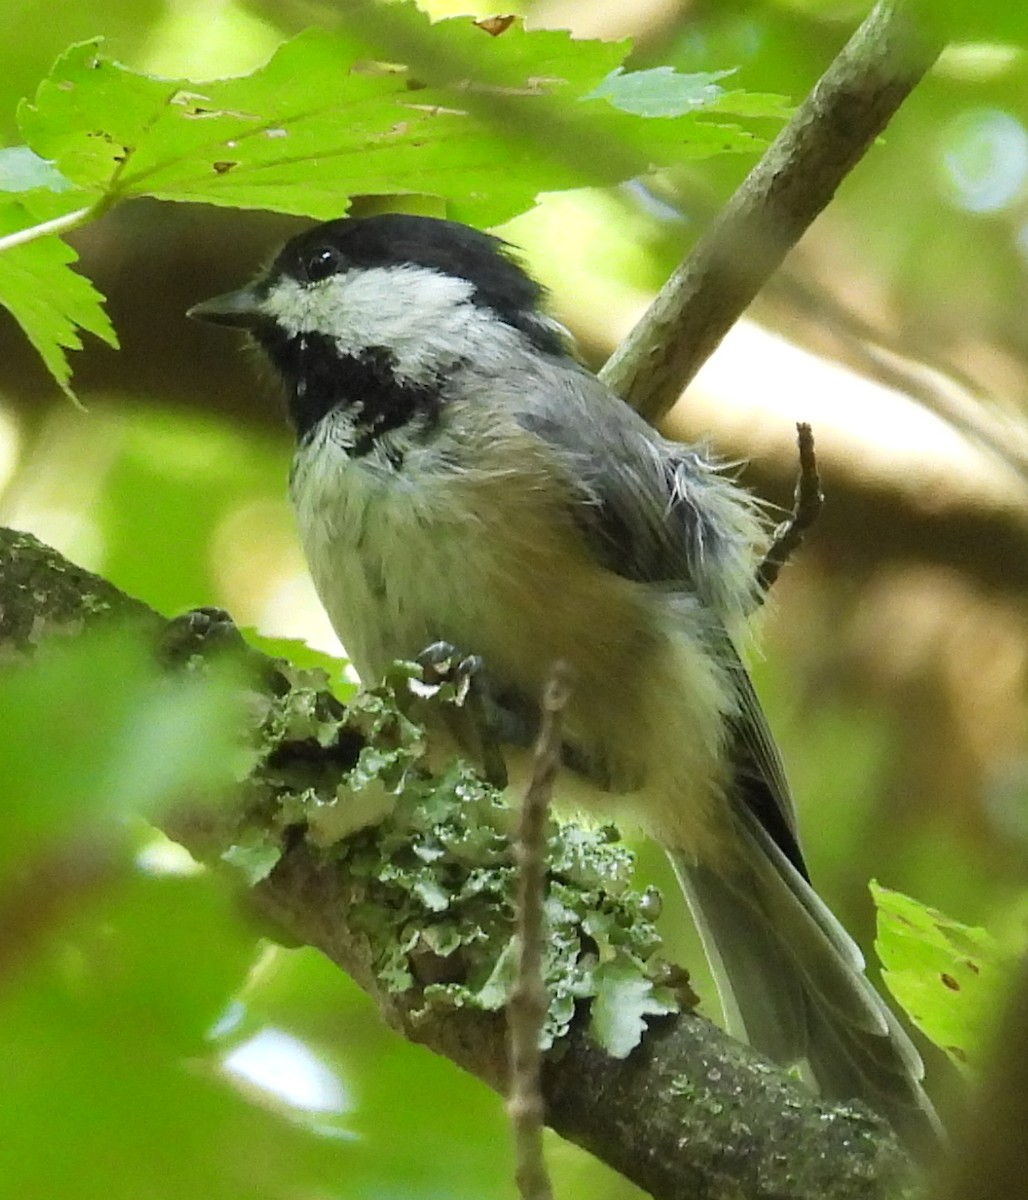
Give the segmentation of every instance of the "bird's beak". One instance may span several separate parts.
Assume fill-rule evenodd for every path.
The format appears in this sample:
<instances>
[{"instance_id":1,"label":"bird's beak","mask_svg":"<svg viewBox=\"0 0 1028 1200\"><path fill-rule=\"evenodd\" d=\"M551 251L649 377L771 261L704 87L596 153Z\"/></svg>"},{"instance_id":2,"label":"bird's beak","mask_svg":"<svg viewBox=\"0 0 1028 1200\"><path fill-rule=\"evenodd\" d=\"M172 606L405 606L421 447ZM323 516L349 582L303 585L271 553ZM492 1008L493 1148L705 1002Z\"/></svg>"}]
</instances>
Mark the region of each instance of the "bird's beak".
<instances>
[{"instance_id":1,"label":"bird's beak","mask_svg":"<svg viewBox=\"0 0 1028 1200\"><path fill-rule=\"evenodd\" d=\"M247 329L253 329L262 323L266 318L261 305L261 298L251 286L201 302L188 309L186 314L189 318L222 325Z\"/></svg>"}]
</instances>

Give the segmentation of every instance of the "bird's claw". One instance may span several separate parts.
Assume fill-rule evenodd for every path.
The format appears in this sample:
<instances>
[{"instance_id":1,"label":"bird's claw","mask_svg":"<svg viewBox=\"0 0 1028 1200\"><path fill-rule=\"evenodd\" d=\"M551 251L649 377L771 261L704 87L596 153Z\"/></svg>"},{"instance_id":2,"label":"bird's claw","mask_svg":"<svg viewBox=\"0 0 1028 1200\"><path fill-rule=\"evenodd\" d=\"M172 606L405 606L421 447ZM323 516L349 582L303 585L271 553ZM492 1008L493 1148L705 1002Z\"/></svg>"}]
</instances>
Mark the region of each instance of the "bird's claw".
<instances>
[{"instance_id":1,"label":"bird's claw","mask_svg":"<svg viewBox=\"0 0 1028 1200\"><path fill-rule=\"evenodd\" d=\"M485 777L490 784L501 790L506 787L508 778L505 760L488 716L484 693L487 686L483 676L483 659L477 655L462 655L450 642L436 641L418 655L416 660L421 669L421 677L410 679L411 692L420 699L442 700L461 710L465 719L451 722L460 741L472 740L476 743Z\"/></svg>"},{"instance_id":2,"label":"bird's claw","mask_svg":"<svg viewBox=\"0 0 1028 1200\"><path fill-rule=\"evenodd\" d=\"M465 705L475 676L480 674L483 666L481 657L476 655L462 656L450 642L436 641L418 655L416 661L421 669L421 678L411 679L411 689L419 698L442 699L460 706Z\"/></svg>"},{"instance_id":3,"label":"bird's claw","mask_svg":"<svg viewBox=\"0 0 1028 1200\"><path fill-rule=\"evenodd\" d=\"M160 651L163 660L169 664L187 661L193 653L208 653L212 650L243 649L245 644L239 631L228 612L222 608L206 606L192 609L169 620L161 638Z\"/></svg>"}]
</instances>

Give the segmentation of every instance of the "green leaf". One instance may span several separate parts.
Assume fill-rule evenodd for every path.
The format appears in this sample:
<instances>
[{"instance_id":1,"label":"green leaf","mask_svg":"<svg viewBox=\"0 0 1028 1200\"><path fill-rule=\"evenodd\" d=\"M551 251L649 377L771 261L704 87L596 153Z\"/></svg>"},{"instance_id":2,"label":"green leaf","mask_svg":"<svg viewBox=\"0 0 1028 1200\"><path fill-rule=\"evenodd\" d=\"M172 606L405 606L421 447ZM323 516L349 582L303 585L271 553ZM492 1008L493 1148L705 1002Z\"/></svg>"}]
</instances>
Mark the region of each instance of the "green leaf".
<instances>
[{"instance_id":1,"label":"green leaf","mask_svg":"<svg viewBox=\"0 0 1028 1200\"><path fill-rule=\"evenodd\" d=\"M964 1071L978 1068L984 1039L1010 977L1013 960L984 929L964 925L907 896L872 883L871 890L877 910L876 949L882 962L884 982L914 1024Z\"/></svg>"},{"instance_id":2,"label":"green leaf","mask_svg":"<svg viewBox=\"0 0 1028 1200\"><path fill-rule=\"evenodd\" d=\"M117 629L43 647L32 662L6 671L0 681L0 709L4 714L0 736L0 796L6 816L0 831L0 875L18 871L49 846L86 831L104 838L118 838L128 816L150 814L182 794L217 794L231 783L230 765L237 751L237 734L243 706L234 672L201 678L165 675L155 663L150 647L136 630Z\"/></svg>"},{"instance_id":3,"label":"green leaf","mask_svg":"<svg viewBox=\"0 0 1028 1200\"><path fill-rule=\"evenodd\" d=\"M592 1035L614 1058L625 1058L639 1043L645 1031L647 1016L668 1014L677 1010L677 1003L667 991L656 987L639 962L625 955L618 955L613 961L599 965L592 974L596 992L591 1008L589 1029Z\"/></svg>"},{"instance_id":4,"label":"green leaf","mask_svg":"<svg viewBox=\"0 0 1028 1200\"><path fill-rule=\"evenodd\" d=\"M23 101L18 110L19 126L27 143L40 155L57 163L61 171L78 186L107 190L153 134L154 127L181 88L173 81L158 79L126 69L99 54L100 38L70 47L57 61L49 77L40 84L33 103Z\"/></svg>"},{"instance_id":5,"label":"green leaf","mask_svg":"<svg viewBox=\"0 0 1028 1200\"><path fill-rule=\"evenodd\" d=\"M281 1161L290 1161L289 1129L252 1106L217 1076L214 1049L206 1036L254 959L254 935L241 926L234 902L220 882L209 876L150 876L125 865L121 877L101 895L84 896L36 954L15 976L8 975L0 1002L0 1050L6 1069L4 1103L0 1105L0 1139L4 1147L3 1196L76 1196L86 1200L124 1200L144 1194L156 1200L198 1195L226 1200L241 1193L230 1162L209 1151L238 1135L242 1124L256 1142L273 1138L282 1146ZM268 1163L272 1178L258 1186L272 1194L296 1179L295 1161L288 1169Z\"/></svg>"},{"instance_id":6,"label":"green leaf","mask_svg":"<svg viewBox=\"0 0 1028 1200\"><path fill-rule=\"evenodd\" d=\"M340 215L350 195L420 194L447 197L462 218L492 225L528 207L539 191L617 180L647 168L649 159L669 161L757 145L753 136L731 126L703 125L692 112L655 133L632 112L614 113L606 102L579 104L622 59L628 44L574 41L565 32L513 30L491 39L465 17L431 24L422 14L403 6L345 33L308 30L282 46L265 66L245 77L200 83L144 77L100 55L95 41L70 48L19 115L20 129L30 147L81 187L100 188L119 198L142 196L268 209L325 219ZM368 66L369 59L383 59L392 47L406 51L409 69Z\"/></svg>"},{"instance_id":7,"label":"green leaf","mask_svg":"<svg viewBox=\"0 0 1028 1200\"><path fill-rule=\"evenodd\" d=\"M739 91L729 92L719 86L718 81L733 74L732 70L680 74L670 67L660 67L627 73L619 66L585 99L602 98L622 111L650 118L671 117L698 111L733 113L739 116L784 118L789 116L790 107L785 97Z\"/></svg>"},{"instance_id":8,"label":"green leaf","mask_svg":"<svg viewBox=\"0 0 1028 1200\"><path fill-rule=\"evenodd\" d=\"M760 138L716 116L781 116L779 98L723 92L714 75L682 76L666 70L616 74L629 44L577 41L562 31L527 31L518 24L494 38L463 16L433 23L412 5L367 8L343 33L309 29L281 46L267 64L247 76L203 82L159 78L130 70L102 54L96 40L70 47L17 115L26 146L10 149L0 161L0 186L12 199L0 212L0 234L24 231L38 240L7 251L0 276L0 301L15 315L61 386L68 390L67 350L80 348L79 328L117 344L93 287L69 270L75 254L53 237L42 238L41 196L78 224L121 200L142 197L270 210L324 220L341 216L353 195L433 197L451 218L493 226L529 208L539 192L615 183L669 163L760 148Z\"/></svg>"},{"instance_id":9,"label":"green leaf","mask_svg":"<svg viewBox=\"0 0 1028 1200\"><path fill-rule=\"evenodd\" d=\"M366 41L366 49L380 51L403 40L406 61L422 81L434 85L465 85L470 78L500 88L516 88L521 95L541 94L566 89L575 96L584 96L620 65L633 48L630 40L608 41L575 38L565 30L528 30L518 20L499 37L488 37L475 22L462 17L431 23L413 6L397 5L390 20L378 23L378 38Z\"/></svg>"},{"instance_id":10,"label":"green leaf","mask_svg":"<svg viewBox=\"0 0 1028 1200\"><path fill-rule=\"evenodd\" d=\"M81 349L79 330L85 329L112 346L117 347L117 336L102 306L102 297L88 279L70 268L78 257L72 248L57 237L49 236L15 246L0 254L0 302L16 319L62 389L69 393L70 368L65 351ZM33 225L36 217L21 200L0 199L0 238Z\"/></svg>"},{"instance_id":11,"label":"green leaf","mask_svg":"<svg viewBox=\"0 0 1028 1200\"><path fill-rule=\"evenodd\" d=\"M310 646L303 638L269 637L250 627L243 627L239 629L246 642L269 657L283 659L298 668L308 671L323 671L334 692L340 699L347 699L356 693L358 685L345 675L350 662L344 658L339 658Z\"/></svg>"}]
</instances>

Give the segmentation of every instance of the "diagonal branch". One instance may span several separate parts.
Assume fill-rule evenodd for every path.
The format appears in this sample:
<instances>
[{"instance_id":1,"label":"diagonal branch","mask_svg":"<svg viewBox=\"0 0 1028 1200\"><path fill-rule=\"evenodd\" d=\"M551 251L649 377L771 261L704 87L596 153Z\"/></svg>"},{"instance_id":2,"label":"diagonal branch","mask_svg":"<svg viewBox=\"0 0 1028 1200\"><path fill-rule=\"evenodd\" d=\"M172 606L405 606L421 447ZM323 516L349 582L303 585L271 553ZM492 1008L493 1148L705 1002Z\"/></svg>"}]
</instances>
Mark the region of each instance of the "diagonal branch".
<instances>
[{"instance_id":1,"label":"diagonal branch","mask_svg":"<svg viewBox=\"0 0 1028 1200\"><path fill-rule=\"evenodd\" d=\"M922 22L922 0L880 0L790 120L659 293L637 326L615 351L601 373L605 383L654 423L660 420L799 239L833 197L837 189L940 53L943 43L936 26Z\"/></svg>"},{"instance_id":2,"label":"diagonal branch","mask_svg":"<svg viewBox=\"0 0 1028 1200\"><path fill-rule=\"evenodd\" d=\"M701 1200L883 1200L898 1193L909 1180L910 1164L883 1123L862 1107L821 1102L792 1079L691 1010L654 1021L640 1046L625 1059L614 1059L589 1036L581 1003L575 1020L544 1063L543 1086L547 1125L589 1150L660 1200L689 1196ZM286 834L273 816L296 800L287 783L303 748L296 744L289 769L258 779L260 804L247 811L251 831L279 838L282 858L269 876L248 890L248 900L259 916L296 942L317 947L370 994L390 1027L446 1056L502 1093L508 1084L503 1013L432 1005L415 963L410 964L411 983L401 991L385 984L373 965L381 958L360 915L368 912L367 879L300 837ZM73 636L102 621L133 620L160 637L168 625L156 613L24 534L0 529L0 654L11 655L55 636ZM232 813L186 810L166 814L162 827L201 859L214 865L238 841L240 830ZM409 929L386 903L374 936L388 940L392 957L409 954ZM287 678L260 655L253 655L263 667L252 686L280 699ZM346 767L327 753L313 765L333 795ZM399 852L394 828L389 853ZM225 642L215 628L215 651ZM201 637L189 657L204 651ZM363 829L364 844L378 835ZM238 785L245 798L250 780ZM339 704L326 694L326 707Z\"/></svg>"}]
</instances>

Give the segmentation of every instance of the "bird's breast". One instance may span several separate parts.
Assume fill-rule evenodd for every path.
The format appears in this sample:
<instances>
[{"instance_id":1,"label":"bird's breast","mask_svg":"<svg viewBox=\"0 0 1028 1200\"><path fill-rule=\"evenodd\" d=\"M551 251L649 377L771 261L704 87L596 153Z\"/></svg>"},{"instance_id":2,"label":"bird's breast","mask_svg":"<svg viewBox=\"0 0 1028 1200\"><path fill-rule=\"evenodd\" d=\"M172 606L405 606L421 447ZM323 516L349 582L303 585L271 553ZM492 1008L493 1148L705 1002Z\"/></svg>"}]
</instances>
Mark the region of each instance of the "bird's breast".
<instances>
[{"instance_id":1,"label":"bird's breast","mask_svg":"<svg viewBox=\"0 0 1028 1200\"><path fill-rule=\"evenodd\" d=\"M395 658L411 659L438 639L452 643L461 653L481 655L491 682L534 705L558 658L568 663L575 683L565 722L566 737L617 791L633 792L651 785L698 829L717 789L720 732L726 710L725 685L701 639L671 612L664 593L613 574L595 561L580 540L567 506L574 501L525 445L523 455L476 453L472 470L450 444L445 455L408 450L398 470L383 455L352 456L316 438L297 454L290 489L314 583L331 621L364 683L374 683Z\"/></svg>"},{"instance_id":2,"label":"bird's breast","mask_svg":"<svg viewBox=\"0 0 1028 1200\"><path fill-rule=\"evenodd\" d=\"M291 494L313 579L331 621L363 680L375 680L395 658L412 658L436 639L452 642L461 652L481 654L494 678L535 695L556 658L568 659L583 675L608 670L625 677L648 635L644 589L603 569L585 551L570 515L571 497L526 444L497 451L497 439L465 456L457 440L438 445L383 447L383 452L351 458L323 437L298 451L291 482Z\"/></svg>"},{"instance_id":3,"label":"bird's breast","mask_svg":"<svg viewBox=\"0 0 1028 1200\"><path fill-rule=\"evenodd\" d=\"M428 633L429 615L448 600L432 591L439 555L446 555L446 540L439 535L442 527L438 487L418 477L417 466L406 453L400 469L387 456L385 447L354 457L326 439L315 438L297 453L290 482L290 492L306 557L318 594L341 641L363 680L372 683L394 658L414 656L432 640ZM437 545L431 554L425 543L428 537Z\"/></svg>"}]
</instances>

